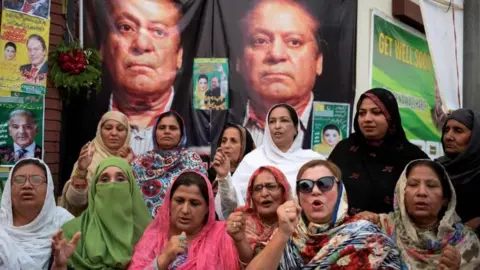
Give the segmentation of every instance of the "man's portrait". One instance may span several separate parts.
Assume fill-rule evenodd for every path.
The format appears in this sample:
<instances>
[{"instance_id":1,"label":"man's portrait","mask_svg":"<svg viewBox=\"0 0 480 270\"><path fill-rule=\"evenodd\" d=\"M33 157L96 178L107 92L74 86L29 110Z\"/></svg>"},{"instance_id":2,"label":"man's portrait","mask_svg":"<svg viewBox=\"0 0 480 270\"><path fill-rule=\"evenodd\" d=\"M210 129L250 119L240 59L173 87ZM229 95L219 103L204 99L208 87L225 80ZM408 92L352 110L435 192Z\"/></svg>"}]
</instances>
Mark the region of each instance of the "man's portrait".
<instances>
[{"instance_id":1,"label":"man's portrait","mask_svg":"<svg viewBox=\"0 0 480 270\"><path fill-rule=\"evenodd\" d=\"M8 132L13 141L13 145L7 145L0 148L0 156L2 160L2 163L13 163L23 158L31 157L42 158L42 147L34 142L39 130L37 120L34 114L29 111L20 109L11 112L9 116L8 125Z\"/></svg>"},{"instance_id":2,"label":"man's portrait","mask_svg":"<svg viewBox=\"0 0 480 270\"><path fill-rule=\"evenodd\" d=\"M29 35L29 37L26 44L27 48L28 56L30 63L21 66L20 71L23 77L25 83L36 84L42 84L46 81L47 77L48 70L47 55L47 49L45 41L41 36L36 34Z\"/></svg>"},{"instance_id":3,"label":"man's portrait","mask_svg":"<svg viewBox=\"0 0 480 270\"><path fill-rule=\"evenodd\" d=\"M182 66L183 49L181 43L180 31L177 26L182 18L182 6L172 0L115 0L106 2L108 31L101 45L101 49L104 65L104 79L112 90L110 109L120 111L127 115L132 126L132 133L131 145L135 154L141 154L153 148L152 135L152 129L156 116L165 111L170 110L175 92L173 85L177 72Z\"/></svg>"},{"instance_id":4,"label":"man's portrait","mask_svg":"<svg viewBox=\"0 0 480 270\"><path fill-rule=\"evenodd\" d=\"M323 67L323 57L319 34L320 24L315 17L310 14L306 7L295 1L283 1L258 1L244 16L241 21L242 41L242 50L237 60L236 70L243 78L246 88L248 99L245 118L243 124L252 134L256 145L262 145L265 121L269 108L278 103L287 103L294 106L300 118L302 127L307 129L314 97L312 91L318 76L322 75Z\"/></svg>"}]
</instances>

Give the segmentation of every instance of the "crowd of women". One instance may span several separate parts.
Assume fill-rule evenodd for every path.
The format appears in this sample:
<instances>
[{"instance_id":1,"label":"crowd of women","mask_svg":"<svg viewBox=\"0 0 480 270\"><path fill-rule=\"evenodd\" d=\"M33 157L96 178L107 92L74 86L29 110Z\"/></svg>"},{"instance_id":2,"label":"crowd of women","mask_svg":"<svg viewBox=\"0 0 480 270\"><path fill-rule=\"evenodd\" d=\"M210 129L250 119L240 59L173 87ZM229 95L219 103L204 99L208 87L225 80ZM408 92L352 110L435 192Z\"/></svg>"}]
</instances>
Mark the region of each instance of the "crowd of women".
<instances>
[{"instance_id":1,"label":"crowd of women","mask_svg":"<svg viewBox=\"0 0 480 270\"><path fill-rule=\"evenodd\" d=\"M82 148L70 178L65 185L58 206L54 197L54 185L49 168L42 160L31 158L20 160L12 169L1 198L0 219L0 269L480 269L480 142L480 115L468 109L456 110L447 117L442 132L442 144L446 156L431 161L426 154L408 141L402 126L398 105L393 94L384 89L372 89L363 94L358 101L354 121L355 132L336 146L328 159L313 151L301 149L303 133L296 110L287 104L276 104L268 113L263 144L256 147L249 132L241 126L228 123L220 135L210 168L205 168L199 155L188 149L183 119L172 110L159 116L153 130L153 150L135 157L128 144L131 131L126 116L118 112L107 112L98 124L96 137Z\"/></svg>"}]
</instances>

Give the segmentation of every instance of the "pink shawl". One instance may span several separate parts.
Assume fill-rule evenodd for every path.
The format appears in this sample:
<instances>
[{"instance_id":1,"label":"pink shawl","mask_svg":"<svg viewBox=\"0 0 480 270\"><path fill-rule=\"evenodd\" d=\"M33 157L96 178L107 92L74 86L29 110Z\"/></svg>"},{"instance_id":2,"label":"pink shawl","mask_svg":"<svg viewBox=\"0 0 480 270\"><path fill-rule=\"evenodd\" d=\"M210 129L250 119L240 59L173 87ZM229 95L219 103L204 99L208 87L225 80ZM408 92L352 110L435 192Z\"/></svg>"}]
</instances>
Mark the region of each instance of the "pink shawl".
<instances>
[{"instance_id":1,"label":"pink shawl","mask_svg":"<svg viewBox=\"0 0 480 270\"><path fill-rule=\"evenodd\" d=\"M212 188L209 180L204 175L200 174L208 186L209 206L208 220L198 235L189 243L187 261L177 269L182 270L188 270L199 269L203 270L216 269L235 270L239 269L238 253L233 241L226 231L226 226L225 222L215 221L215 206ZM171 202L170 197L171 187L167 193L163 204L159 210L154 220L148 227L135 248L132 260L129 269L152 269L153 263L162 252L168 243L170 226L170 208Z\"/></svg>"}]
</instances>

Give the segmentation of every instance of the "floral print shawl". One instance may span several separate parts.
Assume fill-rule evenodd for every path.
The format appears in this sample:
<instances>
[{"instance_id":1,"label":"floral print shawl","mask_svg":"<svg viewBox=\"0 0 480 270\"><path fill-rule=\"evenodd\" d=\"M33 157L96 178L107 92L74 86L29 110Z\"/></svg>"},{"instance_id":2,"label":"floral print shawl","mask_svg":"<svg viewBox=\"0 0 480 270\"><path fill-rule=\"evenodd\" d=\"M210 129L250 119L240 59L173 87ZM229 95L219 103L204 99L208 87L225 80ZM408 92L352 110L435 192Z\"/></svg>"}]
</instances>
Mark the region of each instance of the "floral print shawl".
<instances>
[{"instance_id":1,"label":"floral print shawl","mask_svg":"<svg viewBox=\"0 0 480 270\"><path fill-rule=\"evenodd\" d=\"M438 269L440 259L442 250L442 242L447 242L455 247L461 254L461 262L460 269L480 269L480 243L473 231L461 224L460 219L455 211L456 203L456 194L450 179L446 173L452 194L452 196L444 215L440 221L437 232L429 231L422 232L417 229L408 214L405 205L405 189L407 182L406 171L409 165L407 165L396 185L394 200L394 212L380 215L381 228L393 239L400 250L403 259L406 265L410 269Z\"/></svg>"}]
</instances>

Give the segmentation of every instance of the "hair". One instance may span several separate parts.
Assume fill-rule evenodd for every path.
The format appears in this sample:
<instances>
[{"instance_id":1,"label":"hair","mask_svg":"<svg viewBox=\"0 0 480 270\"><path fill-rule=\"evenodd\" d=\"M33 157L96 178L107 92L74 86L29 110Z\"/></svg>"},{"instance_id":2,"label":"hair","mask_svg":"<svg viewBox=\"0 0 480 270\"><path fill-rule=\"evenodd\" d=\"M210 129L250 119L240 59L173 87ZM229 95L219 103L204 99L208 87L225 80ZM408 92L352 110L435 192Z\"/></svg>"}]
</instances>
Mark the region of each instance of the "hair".
<instances>
[{"instance_id":1,"label":"hair","mask_svg":"<svg viewBox=\"0 0 480 270\"><path fill-rule=\"evenodd\" d=\"M199 75L199 76L197 80L198 81L201 79L206 79L207 83L209 81L208 77L204 74L203 74Z\"/></svg>"},{"instance_id":2,"label":"hair","mask_svg":"<svg viewBox=\"0 0 480 270\"><path fill-rule=\"evenodd\" d=\"M322 166L327 168L333 175L339 181L341 181L342 176L340 168L337 165L330 161L326 160L311 160L303 165L299 170L298 174L297 175L297 181L299 181L304 173L309 169L316 167L320 167Z\"/></svg>"},{"instance_id":3,"label":"hair","mask_svg":"<svg viewBox=\"0 0 480 270\"><path fill-rule=\"evenodd\" d=\"M287 109L292 120L294 124L295 128L298 128L299 120L297 113L294 108L290 105L283 103L282 103L274 105L271 109L268 115L268 119L270 119L270 115L272 111L280 107Z\"/></svg>"},{"instance_id":4,"label":"hair","mask_svg":"<svg viewBox=\"0 0 480 270\"><path fill-rule=\"evenodd\" d=\"M321 29L321 25L317 18L310 13L309 8L305 4L298 1L292 0L286 0L277 2L270 1L276 3L285 3L297 7L303 11L307 17L309 17L313 22L313 26L311 30L313 34L317 49L317 56L322 54L325 49L323 45L326 44L325 43L322 37ZM242 17L240 21L240 32L244 34L247 24L251 23L251 12L255 10L260 5L268 1L257 0L253 0L255 1L250 1L250 5L247 9L245 13ZM246 45L241 42L243 47Z\"/></svg>"},{"instance_id":5,"label":"hair","mask_svg":"<svg viewBox=\"0 0 480 270\"><path fill-rule=\"evenodd\" d=\"M448 181L448 176L444 168L440 163L430 160L416 160L412 162L408 166L406 170L406 175L407 179L408 177L414 168L421 167L427 167L431 169L435 174L438 178L440 182L442 187L443 199L450 201L452 197L452 192L449 180Z\"/></svg>"},{"instance_id":6,"label":"hair","mask_svg":"<svg viewBox=\"0 0 480 270\"><path fill-rule=\"evenodd\" d=\"M10 113L9 118L9 122L14 116L19 115L26 115L26 116L31 118L34 124L37 125L37 120L35 116L32 112L27 110L19 109L20 110L15 110Z\"/></svg>"},{"instance_id":7,"label":"hair","mask_svg":"<svg viewBox=\"0 0 480 270\"><path fill-rule=\"evenodd\" d=\"M334 130L338 132L340 135L340 130L336 125L332 124L329 124L325 126L323 130L323 134L328 130Z\"/></svg>"},{"instance_id":8,"label":"hair","mask_svg":"<svg viewBox=\"0 0 480 270\"><path fill-rule=\"evenodd\" d=\"M34 159L24 159L19 161L15 164L15 165L12 171L12 176L14 175L17 170L27 165L34 165L40 168L41 168L45 175L45 177L49 177L47 175L47 170L44 164L38 160Z\"/></svg>"},{"instance_id":9,"label":"hair","mask_svg":"<svg viewBox=\"0 0 480 270\"><path fill-rule=\"evenodd\" d=\"M31 34L33 35L30 35L27 41L27 46L30 41L30 40L34 39L38 40L41 44L44 51L48 50L47 49L45 41L40 35L36 34Z\"/></svg>"},{"instance_id":10,"label":"hair","mask_svg":"<svg viewBox=\"0 0 480 270\"><path fill-rule=\"evenodd\" d=\"M17 47L16 47L15 43L11 42L7 42L5 45L4 49L6 49L8 47L12 47L16 50L14 51L17 51Z\"/></svg>"},{"instance_id":11,"label":"hair","mask_svg":"<svg viewBox=\"0 0 480 270\"><path fill-rule=\"evenodd\" d=\"M179 126L181 134L180 135L180 142L184 134L184 124L183 120L179 114L173 111L169 111L160 115L157 122L157 126L155 126L155 130L157 128L163 118L171 116L173 116L176 120Z\"/></svg>"},{"instance_id":12,"label":"hair","mask_svg":"<svg viewBox=\"0 0 480 270\"><path fill-rule=\"evenodd\" d=\"M201 175L195 172L183 172L175 179L171 187L170 200L172 199L175 192L180 186L191 186L193 185L198 187L202 196L206 202L208 207L210 203L209 198L208 187L205 181L206 181Z\"/></svg>"}]
</instances>

